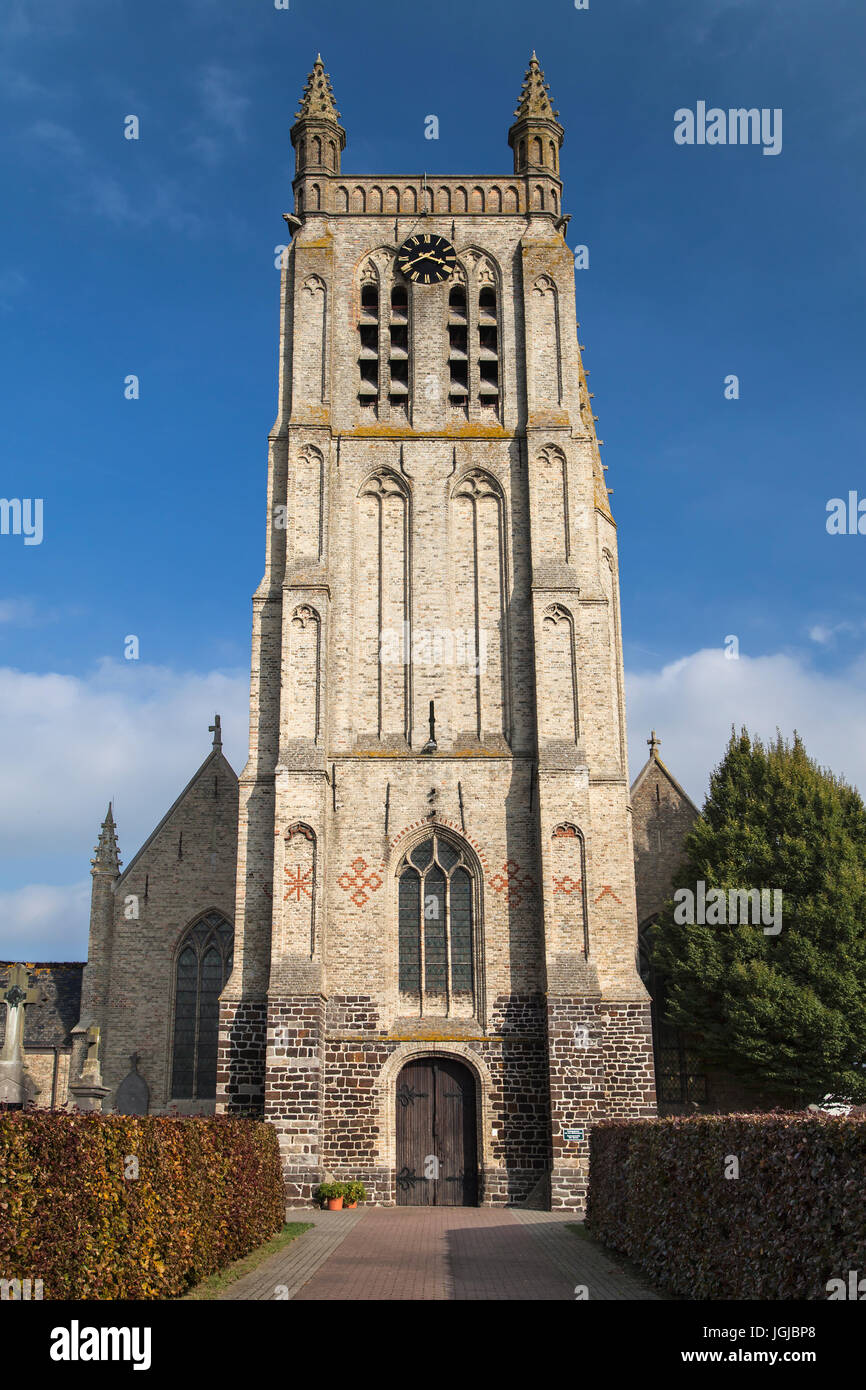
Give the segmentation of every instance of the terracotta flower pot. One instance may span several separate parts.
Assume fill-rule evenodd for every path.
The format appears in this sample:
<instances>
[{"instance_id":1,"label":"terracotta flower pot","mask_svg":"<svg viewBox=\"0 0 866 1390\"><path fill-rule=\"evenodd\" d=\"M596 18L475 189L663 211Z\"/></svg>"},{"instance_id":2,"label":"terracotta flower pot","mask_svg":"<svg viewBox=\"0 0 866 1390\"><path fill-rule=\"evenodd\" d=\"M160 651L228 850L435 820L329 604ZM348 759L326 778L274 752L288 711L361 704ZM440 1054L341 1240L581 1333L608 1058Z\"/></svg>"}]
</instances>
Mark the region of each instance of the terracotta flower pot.
<instances>
[{"instance_id":1,"label":"terracotta flower pot","mask_svg":"<svg viewBox=\"0 0 866 1390\"><path fill-rule=\"evenodd\" d=\"M357 1207L357 1200L355 1201L345 1203L345 1207L348 1209L352 1209Z\"/></svg>"},{"instance_id":2,"label":"terracotta flower pot","mask_svg":"<svg viewBox=\"0 0 866 1390\"><path fill-rule=\"evenodd\" d=\"M339 1195L339 1197L327 1199L327 1206L329 1210L338 1210L342 1209L343 1203L343 1197Z\"/></svg>"}]
</instances>

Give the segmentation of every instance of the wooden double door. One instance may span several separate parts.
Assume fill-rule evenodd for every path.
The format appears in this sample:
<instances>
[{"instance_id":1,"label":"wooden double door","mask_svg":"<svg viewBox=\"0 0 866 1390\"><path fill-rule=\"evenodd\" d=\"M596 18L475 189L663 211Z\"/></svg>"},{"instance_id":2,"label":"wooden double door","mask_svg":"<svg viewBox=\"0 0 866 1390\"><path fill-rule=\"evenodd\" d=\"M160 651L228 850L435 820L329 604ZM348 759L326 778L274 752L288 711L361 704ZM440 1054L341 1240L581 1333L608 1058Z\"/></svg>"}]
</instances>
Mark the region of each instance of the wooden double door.
<instances>
[{"instance_id":1,"label":"wooden double door","mask_svg":"<svg viewBox=\"0 0 866 1390\"><path fill-rule=\"evenodd\" d=\"M475 1081L467 1067L453 1060L430 1058L409 1062L399 1074L396 1087L397 1185L396 1200L398 1205L467 1206L477 1205L477 1150Z\"/></svg>"}]
</instances>

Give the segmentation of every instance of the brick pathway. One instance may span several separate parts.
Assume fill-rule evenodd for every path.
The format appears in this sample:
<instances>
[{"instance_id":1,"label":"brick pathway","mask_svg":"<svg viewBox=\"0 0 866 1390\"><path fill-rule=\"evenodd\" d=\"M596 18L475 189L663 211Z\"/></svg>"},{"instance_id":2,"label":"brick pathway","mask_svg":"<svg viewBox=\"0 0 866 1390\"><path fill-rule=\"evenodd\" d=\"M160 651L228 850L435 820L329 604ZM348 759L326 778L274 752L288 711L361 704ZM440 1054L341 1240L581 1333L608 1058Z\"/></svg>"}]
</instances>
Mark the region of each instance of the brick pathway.
<instances>
[{"instance_id":1,"label":"brick pathway","mask_svg":"<svg viewBox=\"0 0 866 1390\"><path fill-rule=\"evenodd\" d=\"M286 1221L311 1222L314 1228L297 1237L282 1251L268 1258L252 1272L231 1284L219 1298L234 1300L265 1300L294 1298L301 1287L344 1241L361 1218L367 1213L360 1207L353 1211L330 1212L317 1209L289 1209L286 1213Z\"/></svg>"},{"instance_id":2,"label":"brick pathway","mask_svg":"<svg viewBox=\"0 0 866 1390\"><path fill-rule=\"evenodd\" d=\"M590 1300L650 1300L660 1297L625 1272L595 1246L564 1228L574 1215L505 1208L400 1208L359 1208L357 1212L289 1211L288 1219L313 1221L315 1227L232 1286L222 1297L236 1300L289 1298L301 1301L418 1300L575 1301L575 1285L586 1285Z\"/></svg>"}]
</instances>

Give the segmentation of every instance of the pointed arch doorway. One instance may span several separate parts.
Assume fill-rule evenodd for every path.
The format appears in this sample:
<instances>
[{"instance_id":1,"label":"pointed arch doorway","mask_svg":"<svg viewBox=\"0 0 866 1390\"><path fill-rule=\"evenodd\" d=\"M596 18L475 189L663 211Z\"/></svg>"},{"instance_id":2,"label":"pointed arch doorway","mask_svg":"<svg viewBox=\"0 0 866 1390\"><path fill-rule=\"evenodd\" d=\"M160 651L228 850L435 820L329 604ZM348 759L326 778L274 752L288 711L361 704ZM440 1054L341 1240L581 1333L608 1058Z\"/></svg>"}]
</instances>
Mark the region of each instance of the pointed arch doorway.
<instances>
[{"instance_id":1,"label":"pointed arch doorway","mask_svg":"<svg viewBox=\"0 0 866 1390\"><path fill-rule=\"evenodd\" d=\"M476 1092L475 1079L467 1066L451 1058L430 1057L414 1059L403 1067L398 1076L395 1095L397 1155L396 1200L398 1205L446 1206L475 1206L478 1199Z\"/></svg>"}]
</instances>

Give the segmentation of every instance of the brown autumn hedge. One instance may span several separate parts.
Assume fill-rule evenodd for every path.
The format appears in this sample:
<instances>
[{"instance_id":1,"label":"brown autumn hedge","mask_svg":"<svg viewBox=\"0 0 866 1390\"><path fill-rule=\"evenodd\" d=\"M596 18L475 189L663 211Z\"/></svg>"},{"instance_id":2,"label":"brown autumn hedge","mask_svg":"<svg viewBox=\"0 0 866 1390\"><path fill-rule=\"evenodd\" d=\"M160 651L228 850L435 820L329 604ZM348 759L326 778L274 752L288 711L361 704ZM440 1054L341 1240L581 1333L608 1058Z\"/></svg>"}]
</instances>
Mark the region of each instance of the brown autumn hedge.
<instances>
[{"instance_id":1,"label":"brown autumn hedge","mask_svg":"<svg viewBox=\"0 0 866 1390\"><path fill-rule=\"evenodd\" d=\"M828 1280L848 1278L850 1270L866 1275L866 1118L776 1113L768 1115L729 1115L602 1123L593 1129L590 1140L590 1177L586 1227L601 1241L635 1261L657 1285L687 1299L828 1299ZM729 1155L739 1160L739 1177L724 1177Z\"/></svg>"},{"instance_id":2,"label":"brown autumn hedge","mask_svg":"<svg viewBox=\"0 0 866 1390\"><path fill-rule=\"evenodd\" d=\"M43 1279L43 1299L155 1299L172 1297L265 1242L284 1222L285 1199L276 1132L267 1124L247 1119L6 1112L0 1115L0 1278Z\"/></svg>"}]
</instances>

